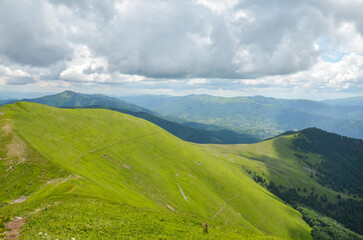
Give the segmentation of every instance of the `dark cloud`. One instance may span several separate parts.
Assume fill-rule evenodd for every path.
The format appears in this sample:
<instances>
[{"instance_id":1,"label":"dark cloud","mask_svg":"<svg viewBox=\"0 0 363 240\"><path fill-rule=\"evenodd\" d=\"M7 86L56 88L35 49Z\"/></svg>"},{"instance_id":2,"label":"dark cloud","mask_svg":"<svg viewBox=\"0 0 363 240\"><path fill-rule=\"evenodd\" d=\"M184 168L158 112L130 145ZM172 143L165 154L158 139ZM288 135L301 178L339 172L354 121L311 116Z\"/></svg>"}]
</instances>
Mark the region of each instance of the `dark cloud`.
<instances>
[{"instance_id":1,"label":"dark cloud","mask_svg":"<svg viewBox=\"0 0 363 240\"><path fill-rule=\"evenodd\" d=\"M9 85L25 85L37 82L31 77L11 77L7 79L6 82Z\"/></svg>"},{"instance_id":2,"label":"dark cloud","mask_svg":"<svg viewBox=\"0 0 363 240\"><path fill-rule=\"evenodd\" d=\"M72 52L67 40L65 39L63 27L56 20L51 11L51 6L44 1L30 1L22 0L16 1L8 0L0 1L0 54L7 56L12 61L17 63L38 66L47 66L70 57Z\"/></svg>"},{"instance_id":3,"label":"dark cloud","mask_svg":"<svg viewBox=\"0 0 363 240\"><path fill-rule=\"evenodd\" d=\"M288 74L307 69L311 66L316 63L318 57L321 52L314 46L320 37L325 35L329 29L329 20L324 18L321 12L314 7L310 5L305 1L278 1L274 0L256 1L250 1L245 1L237 6L235 10L244 12L248 15L239 19L233 23L238 37L238 41L242 54L239 60L240 70L241 74L248 73L248 77L259 77L268 75L283 74Z\"/></svg>"},{"instance_id":4,"label":"dark cloud","mask_svg":"<svg viewBox=\"0 0 363 240\"><path fill-rule=\"evenodd\" d=\"M85 43L95 54L106 58L112 71L117 71L127 74L137 74L152 78L186 78L193 77L216 78L255 78L269 75L282 74L287 74L308 69L316 62L322 51L316 48L317 41L332 31L332 22L331 17L338 9L321 4L307 1L296 2L279 0L251 1L244 1L220 15L209 8L194 1L124 1L120 3L124 11L103 11L99 15L96 4L92 1L88 1L86 5L82 4L84 10L95 12L95 16L103 16L95 19L108 19L107 24L103 21L95 21L97 32L91 32ZM106 2L107 9L113 4Z\"/></svg>"},{"instance_id":5,"label":"dark cloud","mask_svg":"<svg viewBox=\"0 0 363 240\"><path fill-rule=\"evenodd\" d=\"M114 0L105 0L101 1L97 0L79 0L75 1L63 0L49 0L49 2L58 5L62 5L66 6L70 9L81 18L86 19L94 22L96 17L98 21L101 20L107 23L116 13L115 5L116 1ZM119 1L122 2L124 1Z\"/></svg>"},{"instance_id":6,"label":"dark cloud","mask_svg":"<svg viewBox=\"0 0 363 240\"><path fill-rule=\"evenodd\" d=\"M317 8L323 13L324 13L326 17L330 17L337 24L344 22L349 22L353 24L357 29L363 37L363 14L362 16L363 8L363 2L359 0L333 0L335 1L327 0L315 1L311 0L311 4Z\"/></svg>"},{"instance_id":7,"label":"dark cloud","mask_svg":"<svg viewBox=\"0 0 363 240\"><path fill-rule=\"evenodd\" d=\"M126 74L136 74L154 78L180 78L190 76L214 76L218 77L234 74L235 68L231 63L234 53L234 45L229 36L222 18L214 14L208 9L203 6L187 1L168 2L164 1L156 3L155 1L135 1L128 6L124 13L120 13L103 29L92 40L89 45L96 54L103 56L107 59L111 70L116 70Z\"/></svg>"}]
</instances>

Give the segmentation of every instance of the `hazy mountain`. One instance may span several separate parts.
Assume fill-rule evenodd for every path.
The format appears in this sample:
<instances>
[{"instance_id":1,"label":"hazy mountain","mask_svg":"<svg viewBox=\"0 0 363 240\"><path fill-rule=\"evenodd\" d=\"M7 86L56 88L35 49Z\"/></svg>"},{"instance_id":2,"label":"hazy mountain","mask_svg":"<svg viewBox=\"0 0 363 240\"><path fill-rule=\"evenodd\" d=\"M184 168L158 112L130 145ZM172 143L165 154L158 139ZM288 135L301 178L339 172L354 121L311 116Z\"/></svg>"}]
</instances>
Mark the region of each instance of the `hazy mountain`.
<instances>
[{"instance_id":1,"label":"hazy mountain","mask_svg":"<svg viewBox=\"0 0 363 240\"><path fill-rule=\"evenodd\" d=\"M359 107L363 107L363 96L358 97L343 98L339 99L328 99L321 102L326 103L335 106L346 106Z\"/></svg>"},{"instance_id":2,"label":"hazy mountain","mask_svg":"<svg viewBox=\"0 0 363 240\"><path fill-rule=\"evenodd\" d=\"M234 131L243 132L263 138L271 137L288 130L298 130L311 127L317 127L329 131L352 137L363 138L363 107L356 107L332 106L328 104L320 102L308 100L298 100L278 99L260 96L250 97L237 97L229 98L204 95L191 95L182 97L164 96L156 96L149 95L145 96L123 97L124 99L169 117L175 116L183 121L215 125L231 129Z\"/></svg>"},{"instance_id":3,"label":"hazy mountain","mask_svg":"<svg viewBox=\"0 0 363 240\"><path fill-rule=\"evenodd\" d=\"M13 99L9 99L7 100L0 100L0 106L7 104L10 104L15 102L19 100Z\"/></svg>"}]
</instances>

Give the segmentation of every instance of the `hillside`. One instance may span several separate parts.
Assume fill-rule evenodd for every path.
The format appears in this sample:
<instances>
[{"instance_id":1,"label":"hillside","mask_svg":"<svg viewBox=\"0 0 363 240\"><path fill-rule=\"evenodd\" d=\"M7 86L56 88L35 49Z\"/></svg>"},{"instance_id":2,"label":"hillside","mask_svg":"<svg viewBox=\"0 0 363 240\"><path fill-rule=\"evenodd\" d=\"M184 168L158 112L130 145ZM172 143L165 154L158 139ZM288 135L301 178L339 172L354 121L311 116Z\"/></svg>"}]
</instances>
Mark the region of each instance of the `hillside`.
<instances>
[{"instance_id":1,"label":"hillside","mask_svg":"<svg viewBox=\"0 0 363 240\"><path fill-rule=\"evenodd\" d=\"M147 120L159 126L183 140L198 143L214 143L221 144L244 143L251 143L258 142L260 139L247 134L240 134L226 129L210 130L199 129L175 122L167 120L153 114L151 111L115 98L109 97L104 95L92 94L94 95L87 94L83 94L70 91L66 91L58 94L46 96L35 99L25 99L24 101L40 103L51 106L71 108L93 108L108 109L125 113Z\"/></svg>"},{"instance_id":2,"label":"hillside","mask_svg":"<svg viewBox=\"0 0 363 240\"><path fill-rule=\"evenodd\" d=\"M333 218L352 230L363 234L363 214L362 187L361 182L363 178L363 141L344 137L314 128L310 128L297 132L291 132L260 143L247 145L213 145L212 149L217 150L216 154L220 154L228 158L235 164L239 165L257 182L289 203L310 207Z\"/></svg>"},{"instance_id":3,"label":"hillside","mask_svg":"<svg viewBox=\"0 0 363 240\"><path fill-rule=\"evenodd\" d=\"M205 144L205 143L224 144L249 143L254 143L259 141L259 139L250 135L246 134L241 134L225 129L208 130L197 128L176 122L170 121L151 114L146 112L134 112L120 109L116 108L105 108L108 109L128 114L137 117L144 119L155 124L183 140L191 142ZM101 107L93 106L96 108L104 108L106 107Z\"/></svg>"},{"instance_id":4,"label":"hillside","mask_svg":"<svg viewBox=\"0 0 363 240\"><path fill-rule=\"evenodd\" d=\"M320 102L305 100L296 100L278 99L260 96L250 97L235 97L229 98L204 95L192 95L181 97L145 95L147 96L138 96L121 98L166 116L174 116L186 122L195 122L220 126L238 132L246 133L261 138L268 138L289 130L300 130L311 127L315 127L347 136L358 138L363 138L363 107L355 106L333 106Z\"/></svg>"},{"instance_id":5,"label":"hillside","mask_svg":"<svg viewBox=\"0 0 363 240\"><path fill-rule=\"evenodd\" d=\"M310 228L301 218L301 214L285 204L251 179L241 170L239 165L230 164L228 158L214 155L214 150L180 140L164 130L149 122L129 115L107 110L91 109L61 109L33 103L18 102L0 107L1 142L0 188L5 190L0 192L0 215L4 216L2 221L10 221L10 217L18 217L14 221L25 222L21 235L21 239L40 239L45 232L48 238L111 239L117 236L132 236L132 238L163 239L175 238L198 239L311 239ZM202 222L209 222L209 234L203 233Z\"/></svg>"},{"instance_id":6,"label":"hillside","mask_svg":"<svg viewBox=\"0 0 363 240\"><path fill-rule=\"evenodd\" d=\"M299 132L294 138L292 143L295 151L305 153L315 153L321 155L324 160L320 163L306 161L310 168L316 169L318 181L322 185L334 189L335 191L346 192L352 195L357 195L361 198L363 198L363 187L360 181L363 177L363 140L353 139L322 131L318 129L311 128Z\"/></svg>"}]
</instances>

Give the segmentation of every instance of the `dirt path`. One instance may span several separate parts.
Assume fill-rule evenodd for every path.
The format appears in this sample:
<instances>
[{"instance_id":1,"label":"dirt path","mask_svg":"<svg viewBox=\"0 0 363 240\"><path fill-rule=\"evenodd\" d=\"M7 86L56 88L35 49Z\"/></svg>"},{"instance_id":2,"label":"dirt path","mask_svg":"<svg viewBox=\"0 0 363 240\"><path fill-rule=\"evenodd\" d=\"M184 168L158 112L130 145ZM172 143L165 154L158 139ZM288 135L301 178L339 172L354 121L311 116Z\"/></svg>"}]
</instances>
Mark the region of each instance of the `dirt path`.
<instances>
[{"instance_id":1,"label":"dirt path","mask_svg":"<svg viewBox=\"0 0 363 240\"><path fill-rule=\"evenodd\" d=\"M212 218L213 221L225 208L227 203L232 200L237 198L240 194L239 192L235 197L225 200L223 205L215 214Z\"/></svg>"},{"instance_id":2,"label":"dirt path","mask_svg":"<svg viewBox=\"0 0 363 240\"><path fill-rule=\"evenodd\" d=\"M177 184L182 195L186 202L189 202L187 197L185 195L180 185L179 184L178 182Z\"/></svg>"},{"instance_id":3,"label":"dirt path","mask_svg":"<svg viewBox=\"0 0 363 240\"><path fill-rule=\"evenodd\" d=\"M26 220L26 218L19 217L15 217L15 218L13 221L6 224L5 225L7 229L9 229L6 233L6 238L4 239L19 239L19 237L20 231Z\"/></svg>"}]
</instances>

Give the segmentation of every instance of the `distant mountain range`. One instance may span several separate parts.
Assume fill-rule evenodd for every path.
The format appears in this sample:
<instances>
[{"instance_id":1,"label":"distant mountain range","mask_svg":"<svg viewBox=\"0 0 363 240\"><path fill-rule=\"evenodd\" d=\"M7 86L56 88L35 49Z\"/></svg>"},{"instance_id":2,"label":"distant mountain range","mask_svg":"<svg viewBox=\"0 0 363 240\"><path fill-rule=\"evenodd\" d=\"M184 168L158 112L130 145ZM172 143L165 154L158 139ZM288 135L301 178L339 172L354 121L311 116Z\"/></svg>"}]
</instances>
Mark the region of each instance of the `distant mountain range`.
<instances>
[{"instance_id":1,"label":"distant mountain range","mask_svg":"<svg viewBox=\"0 0 363 240\"><path fill-rule=\"evenodd\" d=\"M321 102L326 103L335 106L350 106L355 107L359 106L362 107L363 105L363 96L359 97L352 97L348 98L334 99L328 99Z\"/></svg>"},{"instance_id":2,"label":"distant mountain range","mask_svg":"<svg viewBox=\"0 0 363 240\"><path fill-rule=\"evenodd\" d=\"M7 104L10 104L15 102L19 100L14 99L10 99L8 100L0 100L0 106Z\"/></svg>"},{"instance_id":3,"label":"distant mountain range","mask_svg":"<svg viewBox=\"0 0 363 240\"><path fill-rule=\"evenodd\" d=\"M23 99L23 101L42 103L50 106L74 108L78 107L106 108L130 114L151 121L184 140L199 143L222 143L226 144L237 143L251 143L275 136L289 130L299 130L311 127L316 127L331 132L354 138L363 138L363 97L325 100L321 101L279 99L261 96L228 98L205 95L192 95L180 97L161 95L151 95L120 97L120 99L99 94L84 94L66 91L61 93L32 99ZM1 100L0 105L12 103L17 100Z\"/></svg>"},{"instance_id":4,"label":"distant mountain range","mask_svg":"<svg viewBox=\"0 0 363 240\"><path fill-rule=\"evenodd\" d=\"M260 138L266 138L274 136L288 130L300 130L305 128L314 127L346 136L357 138L363 138L363 107L359 102L363 102L362 98L357 98L337 100L327 100L329 104L322 102L307 100L297 100L279 99L261 96L249 97L235 97L229 98L204 95L191 95L182 97L145 95L141 96L120 97L122 99L149 109L171 119L178 120L181 122L194 122L227 128L237 132L250 134ZM345 102L345 105L335 105L340 102Z\"/></svg>"}]
</instances>

